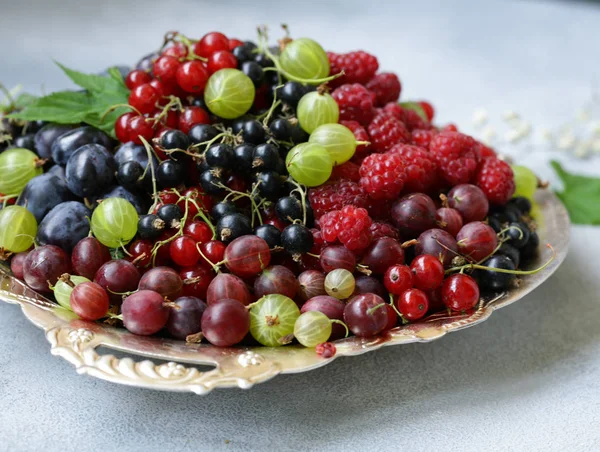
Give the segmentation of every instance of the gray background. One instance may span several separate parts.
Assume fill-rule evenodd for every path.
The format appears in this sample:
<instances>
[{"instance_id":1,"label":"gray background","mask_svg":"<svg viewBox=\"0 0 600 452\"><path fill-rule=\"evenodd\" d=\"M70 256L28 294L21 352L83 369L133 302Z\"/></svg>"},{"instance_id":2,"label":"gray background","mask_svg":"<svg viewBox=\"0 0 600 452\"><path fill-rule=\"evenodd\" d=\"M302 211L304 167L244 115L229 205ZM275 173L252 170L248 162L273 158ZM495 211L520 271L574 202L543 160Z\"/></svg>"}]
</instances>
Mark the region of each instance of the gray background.
<instances>
[{"instance_id":1,"label":"gray background","mask_svg":"<svg viewBox=\"0 0 600 452\"><path fill-rule=\"evenodd\" d=\"M339 359L323 369L304 374L280 377L249 390L218 390L205 397L164 393L122 387L80 376L66 362L52 356L42 333L26 321L16 306L0 305L0 451L43 450L157 450L408 450L417 451L446 450L585 451L600 450L600 284L596 258L600 253L600 228L573 227L571 252L556 276L521 302L495 313L486 323L430 343L390 348L354 358ZM269 23L275 38L279 22L287 22L295 36L311 36L332 50L364 48L377 54L382 68L398 72L403 83L403 97L433 99L440 122L455 121L469 131L472 110L483 105L498 118L505 109L516 109L537 125L555 126L567 120L590 96L593 83L600 74L600 9L594 3L457 1L453 2L281 2L104 1L18 2L0 1L1 81L9 87L21 82L34 93L66 87L68 81L52 63L52 58L79 70L96 71L115 63L130 63L159 44L164 30L177 29L196 37L214 28L239 37L253 36L255 24ZM516 160L533 166L541 175L552 178L547 162L550 154L511 148ZM576 161L563 155L551 155L564 161L569 169L600 174L599 160Z\"/></svg>"}]
</instances>

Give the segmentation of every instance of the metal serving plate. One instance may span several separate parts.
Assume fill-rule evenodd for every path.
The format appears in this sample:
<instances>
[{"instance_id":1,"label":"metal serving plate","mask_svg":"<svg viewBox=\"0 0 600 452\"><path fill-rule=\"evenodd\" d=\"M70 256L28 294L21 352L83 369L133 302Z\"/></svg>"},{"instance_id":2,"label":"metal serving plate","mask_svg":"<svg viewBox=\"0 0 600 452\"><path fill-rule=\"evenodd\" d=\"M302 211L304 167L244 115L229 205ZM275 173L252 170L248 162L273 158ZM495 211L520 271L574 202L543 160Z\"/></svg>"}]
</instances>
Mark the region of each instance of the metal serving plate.
<instances>
[{"instance_id":1,"label":"metal serving plate","mask_svg":"<svg viewBox=\"0 0 600 452\"><path fill-rule=\"evenodd\" d=\"M153 389L206 394L214 388L238 387L249 388L282 373L297 373L312 370L325 365L333 360L319 357L314 350L295 345L275 348L257 347L220 348L205 344L191 344L163 338L136 336L126 331L101 324L72 319L54 303L30 289L0 266L0 300L19 305L27 318L44 331L51 346L51 353L62 357L75 366L77 372L116 383ZM538 258L528 266L534 268L551 258L552 250L543 244L550 243L557 254L552 263L542 271L522 278L519 285L512 290L483 299L472 312L460 315L437 314L416 323L398 327L378 337L367 339L352 337L336 341L337 352L334 358L362 354L385 346L417 342L430 342L452 332L484 322L496 309L504 307L521 299L549 278L563 261L567 253L570 223L567 212L556 196L548 190L540 190L537 197L541 210L538 220L538 231L542 245ZM99 354L96 350L100 346L135 356L168 361L159 365L147 359L137 361L131 358L118 358L110 354ZM202 372L195 367L207 365L215 368Z\"/></svg>"}]
</instances>

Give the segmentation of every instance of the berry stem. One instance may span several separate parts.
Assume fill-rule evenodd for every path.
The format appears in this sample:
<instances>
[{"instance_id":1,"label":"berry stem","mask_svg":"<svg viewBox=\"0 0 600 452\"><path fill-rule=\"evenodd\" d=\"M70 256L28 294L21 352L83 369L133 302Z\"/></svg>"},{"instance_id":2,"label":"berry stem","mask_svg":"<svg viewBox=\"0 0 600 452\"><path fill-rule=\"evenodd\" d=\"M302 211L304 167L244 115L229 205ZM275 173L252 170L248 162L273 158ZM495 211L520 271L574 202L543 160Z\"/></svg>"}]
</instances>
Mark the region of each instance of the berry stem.
<instances>
[{"instance_id":1,"label":"berry stem","mask_svg":"<svg viewBox=\"0 0 600 452\"><path fill-rule=\"evenodd\" d=\"M220 268L219 266L215 264L206 257L201 250L201 247L199 243L196 243L196 248L200 255L212 268L215 273L219 273L220 272Z\"/></svg>"},{"instance_id":2,"label":"berry stem","mask_svg":"<svg viewBox=\"0 0 600 452\"><path fill-rule=\"evenodd\" d=\"M556 252L550 244L545 245L552 250L552 256L544 264L537 268L533 270L526 271L522 270L512 270L489 267L478 264L473 264L469 263L459 267L454 267L447 270L444 272L447 274L458 271L462 272L467 269L476 269L487 270L501 273L505 273L519 275L529 275L537 273L542 270L546 268L556 257Z\"/></svg>"},{"instance_id":3,"label":"berry stem","mask_svg":"<svg viewBox=\"0 0 600 452\"><path fill-rule=\"evenodd\" d=\"M380 303L377 305L373 307L368 309L366 312L368 315L372 315L375 311L385 306L386 305L385 301L384 303Z\"/></svg>"},{"instance_id":4,"label":"berry stem","mask_svg":"<svg viewBox=\"0 0 600 452\"><path fill-rule=\"evenodd\" d=\"M330 321L333 325L333 323L342 325L345 329L346 333L344 337L348 337L349 335L349 330L347 326L343 321L336 319L330 319Z\"/></svg>"},{"instance_id":5,"label":"berry stem","mask_svg":"<svg viewBox=\"0 0 600 452\"><path fill-rule=\"evenodd\" d=\"M148 142L144 137L140 137L143 144L147 153L148 159L148 165L144 172L144 176L149 166L151 172L152 184L153 192L152 197L154 201L152 205L148 211L148 213L151 213L157 205L159 200L154 166L153 161L153 155L152 148Z\"/></svg>"}]
</instances>

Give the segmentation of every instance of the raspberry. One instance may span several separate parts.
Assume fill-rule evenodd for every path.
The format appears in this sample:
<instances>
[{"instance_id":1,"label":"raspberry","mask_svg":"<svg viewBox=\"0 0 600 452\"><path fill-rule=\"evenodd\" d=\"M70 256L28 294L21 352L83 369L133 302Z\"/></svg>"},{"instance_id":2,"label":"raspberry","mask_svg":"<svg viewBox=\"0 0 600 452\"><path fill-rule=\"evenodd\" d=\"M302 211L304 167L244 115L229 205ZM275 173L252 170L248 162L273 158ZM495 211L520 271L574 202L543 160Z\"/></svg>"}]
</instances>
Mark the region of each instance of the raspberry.
<instances>
[{"instance_id":1,"label":"raspberry","mask_svg":"<svg viewBox=\"0 0 600 452\"><path fill-rule=\"evenodd\" d=\"M515 191L515 184L513 171L507 163L494 157L489 157L484 159L475 178L475 183L484 192L491 204L501 205L506 204L511 198Z\"/></svg>"},{"instance_id":2,"label":"raspberry","mask_svg":"<svg viewBox=\"0 0 600 452\"><path fill-rule=\"evenodd\" d=\"M338 104L340 112L340 119L345 120L354 120L364 125L368 125L374 116L373 100L369 91L363 86L357 83L352 84L345 84L339 87L332 92L332 96Z\"/></svg>"},{"instance_id":3,"label":"raspberry","mask_svg":"<svg viewBox=\"0 0 600 452\"><path fill-rule=\"evenodd\" d=\"M399 234L396 228L388 223L382 222L372 222L370 229L373 240L384 237L389 237L399 241Z\"/></svg>"},{"instance_id":4,"label":"raspberry","mask_svg":"<svg viewBox=\"0 0 600 452\"><path fill-rule=\"evenodd\" d=\"M361 177L360 182L361 186L366 190L371 198L376 199L393 199L398 197L404 186L404 181L406 177L404 158L394 153L390 154L373 154L365 158L360 168L360 173Z\"/></svg>"},{"instance_id":5,"label":"raspberry","mask_svg":"<svg viewBox=\"0 0 600 452\"><path fill-rule=\"evenodd\" d=\"M366 130L360 123L356 121L352 121L340 120L339 122L346 127L352 131L357 141L369 141L370 139L368 134ZM361 145L356 146L355 155L366 155L370 153L371 149L370 145Z\"/></svg>"},{"instance_id":6,"label":"raspberry","mask_svg":"<svg viewBox=\"0 0 600 452\"><path fill-rule=\"evenodd\" d=\"M334 88L349 83L356 83L365 84L370 81L375 74L379 66L377 58L363 51L356 51L343 54L338 54L331 52L327 53L330 63L330 74L334 75L344 70L344 75L331 81L330 84Z\"/></svg>"},{"instance_id":7,"label":"raspberry","mask_svg":"<svg viewBox=\"0 0 600 452\"><path fill-rule=\"evenodd\" d=\"M347 248L352 251L363 250L368 247L371 242L371 228L372 221L366 209L362 208L358 208L352 205L347 205L341 210L335 210L328 213L322 217L320 222L323 238L328 242L332 243L338 240Z\"/></svg>"},{"instance_id":8,"label":"raspberry","mask_svg":"<svg viewBox=\"0 0 600 452\"><path fill-rule=\"evenodd\" d=\"M411 131L412 144L419 146L423 148L428 149L433 138L437 133L434 129L428 130L416 129Z\"/></svg>"},{"instance_id":9,"label":"raspberry","mask_svg":"<svg viewBox=\"0 0 600 452\"><path fill-rule=\"evenodd\" d=\"M496 152L490 147L482 143L480 143L480 152L481 158L493 157L496 158L497 156Z\"/></svg>"},{"instance_id":10,"label":"raspberry","mask_svg":"<svg viewBox=\"0 0 600 452\"><path fill-rule=\"evenodd\" d=\"M375 94L375 105L381 107L390 102L396 102L400 96L401 90L401 84L396 74L391 73L379 73L372 78L365 87Z\"/></svg>"},{"instance_id":11,"label":"raspberry","mask_svg":"<svg viewBox=\"0 0 600 452\"><path fill-rule=\"evenodd\" d=\"M390 149L387 153L394 153L402 156L406 164L406 170L405 189L410 192L427 192L439 184L438 177L437 164L432 155L424 149L417 146L405 144L397 144Z\"/></svg>"},{"instance_id":12,"label":"raspberry","mask_svg":"<svg viewBox=\"0 0 600 452\"><path fill-rule=\"evenodd\" d=\"M458 132L458 128L456 125L452 124L448 124L440 131L443 131Z\"/></svg>"},{"instance_id":13,"label":"raspberry","mask_svg":"<svg viewBox=\"0 0 600 452\"><path fill-rule=\"evenodd\" d=\"M446 181L452 185L468 183L472 180L476 173L480 157L479 151L480 147L479 143L470 136L457 132L448 132L444 131L439 133L432 139L429 149L434 158L440 167L441 173Z\"/></svg>"},{"instance_id":14,"label":"raspberry","mask_svg":"<svg viewBox=\"0 0 600 452\"><path fill-rule=\"evenodd\" d=\"M408 143L411 138L410 133L401 121L394 117L384 114L375 117L368 127L368 131L372 145L373 151L382 153L386 151L394 145L400 143Z\"/></svg>"},{"instance_id":15,"label":"raspberry","mask_svg":"<svg viewBox=\"0 0 600 452\"><path fill-rule=\"evenodd\" d=\"M358 183L349 181L341 181L323 185L319 187L310 189L308 194L309 200L315 216L318 219L331 210L338 210L347 205L353 205L357 207L366 207L368 204L368 197L366 192Z\"/></svg>"},{"instance_id":16,"label":"raspberry","mask_svg":"<svg viewBox=\"0 0 600 452\"><path fill-rule=\"evenodd\" d=\"M432 128L432 126L429 122L424 120L416 111L403 107L397 103L393 102L390 102L383 107L383 112L393 116L403 122L410 132L411 131L417 129L423 129L427 130Z\"/></svg>"},{"instance_id":17,"label":"raspberry","mask_svg":"<svg viewBox=\"0 0 600 452\"><path fill-rule=\"evenodd\" d=\"M335 166L329 179L329 181L347 180L355 182L359 182L360 178L359 170L360 166L350 160L341 165Z\"/></svg>"}]
</instances>

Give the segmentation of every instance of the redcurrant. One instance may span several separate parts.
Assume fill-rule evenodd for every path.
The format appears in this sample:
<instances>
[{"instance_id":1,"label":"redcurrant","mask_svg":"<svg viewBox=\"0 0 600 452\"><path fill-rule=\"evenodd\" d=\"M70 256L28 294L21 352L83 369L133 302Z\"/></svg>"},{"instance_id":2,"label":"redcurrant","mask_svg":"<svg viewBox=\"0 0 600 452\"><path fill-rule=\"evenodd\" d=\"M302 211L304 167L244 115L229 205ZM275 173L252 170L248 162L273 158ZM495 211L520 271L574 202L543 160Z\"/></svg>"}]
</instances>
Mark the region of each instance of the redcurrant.
<instances>
[{"instance_id":1,"label":"redcurrant","mask_svg":"<svg viewBox=\"0 0 600 452\"><path fill-rule=\"evenodd\" d=\"M188 50L187 46L182 43L175 43L174 45L169 47L162 52L162 56L172 56L178 58L185 58L188 54Z\"/></svg>"},{"instance_id":2,"label":"redcurrant","mask_svg":"<svg viewBox=\"0 0 600 452\"><path fill-rule=\"evenodd\" d=\"M130 131L130 138L134 143L139 145L143 144L140 137L143 137L147 142L151 141L154 135L154 130L151 124L147 121L145 117L141 116L135 116L129 120L128 127Z\"/></svg>"},{"instance_id":3,"label":"redcurrant","mask_svg":"<svg viewBox=\"0 0 600 452\"><path fill-rule=\"evenodd\" d=\"M398 310L402 315L402 316L408 320L413 321L420 319L426 314L429 306L429 302L426 294L422 290L416 289L410 289L401 294L396 302L396 306Z\"/></svg>"},{"instance_id":4,"label":"redcurrant","mask_svg":"<svg viewBox=\"0 0 600 452\"><path fill-rule=\"evenodd\" d=\"M409 267L405 265L394 265L389 267L385 273L383 279L384 284L387 290L392 294L399 295L413 287L413 275Z\"/></svg>"},{"instance_id":5,"label":"redcurrant","mask_svg":"<svg viewBox=\"0 0 600 452\"><path fill-rule=\"evenodd\" d=\"M444 267L440 260L434 256L425 254L415 257L411 263L410 267L413 273L413 284L415 288L427 291L434 289L440 286L444 278Z\"/></svg>"},{"instance_id":6,"label":"redcurrant","mask_svg":"<svg viewBox=\"0 0 600 452\"><path fill-rule=\"evenodd\" d=\"M120 142L125 143L131 141L131 132L129 122L134 116L135 118L135 113L129 112L120 116L115 123L115 134L117 138Z\"/></svg>"},{"instance_id":7,"label":"redcurrant","mask_svg":"<svg viewBox=\"0 0 600 452\"><path fill-rule=\"evenodd\" d=\"M230 68L237 69L237 60L235 56L231 53L227 51L218 51L209 56L207 65L209 74L212 74L217 71L221 69Z\"/></svg>"},{"instance_id":8,"label":"redcurrant","mask_svg":"<svg viewBox=\"0 0 600 452\"><path fill-rule=\"evenodd\" d=\"M472 308L478 303L480 294L479 288L476 282L471 276L463 274L455 274L444 280L442 287L442 300L445 305L452 310L457 311L464 311Z\"/></svg>"},{"instance_id":9,"label":"redcurrant","mask_svg":"<svg viewBox=\"0 0 600 452\"><path fill-rule=\"evenodd\" d=\"M171 259L178 265L183 267L187 267L195 265L201 257L196 247L196 242L191 236L183 235L171 242L169 249Z\"/></svg>"},{"instance_id":10,"label":"redcurrant","mask_svg":"<svg viewBox=\"0 0 600 452\"><path fill-rule=\"evenodd\" d=\"M202 253L212 264L216 264L223 261L226 246L224 243L217 240L212 240L201 245L201 249Z\"/></svg>"},{"instance_id":11,"label":"redcurrant","mask_svg":"<svg viewBox=\"0 0 600 452\"><path fill-rule=\"evenodd\" d=\"M203 92L206 84L210 75L208 70L203 62L196 60L188 61L184 63L177 69L176 76L177 83L185 92L194 94Z\"/></svg>"},{"instance_id":12,"label":"redcurrant","mask_svg":"<svg viewBox=\"0 0 600 452\"><path fill-rule=\"evenodd\" d=\"M155 77L165 85L172 84L176 83L176 76L178 69L181 65L178 58L174 56L167 55L159 57L154 64L153 71Z\"/></svg>"},{"instance_id":13,"label":"redcurrant","mask_svg":"<svg viewBox=\"0 0 600 452\"><path fill-rule=\"evenodd\" d=\"M198 243L203 244L208 242L213 239L213 234L211 229L204 221L195 220L185 226L183 232L187 235L191 237Z\"/></svg>"},{"instance_id":14,"label":"redcurrant","mask_svg":"<svg viewBox=\"0 0 600 452\"><path fill-rule=\"evenodd\" d=\"M197 124L210 124L210 118L208 114L204 109L200 107L195 107L194 106L185 108L179 117L179 129L187 134L192 127Z\"/></svg>"},{"instance_id":15,"label":"redcurrant","mask_svg":"<svg viewBox=\"0 0 600 452\"><path fill-rule=\"evenodd\" d=\"M148 114L154 112L154 111L161 96L157 89L148 83L139 86L132 90L129 97L129 104L136 109L142 114Z\"/></svg>"},{"instance_id":16,"label":"redcurrant","mask_svg":"<svg viewBox=\"0 0 600 452\"><path fill-rule=\"evenodd\" d=\"M148 73L144 71L140 70L133 70L126 76L125 81L126 86L131 90L143 84L148 83L152 80L152 76Z\"/></svg>"},{"instance_id":17,"label":"redcurrant","mask_svg":"<svg viewBox=\"0 0 600 452\"><path fill-rule=\"evenodd\" d=\"M217 32L212 32L203 36L200 41L197 42L194 47L194 53L202 57L207 58L215 52L222 50L228 51L230 50L228 38L224 34Z\"/></svg>"}]
</instances>

